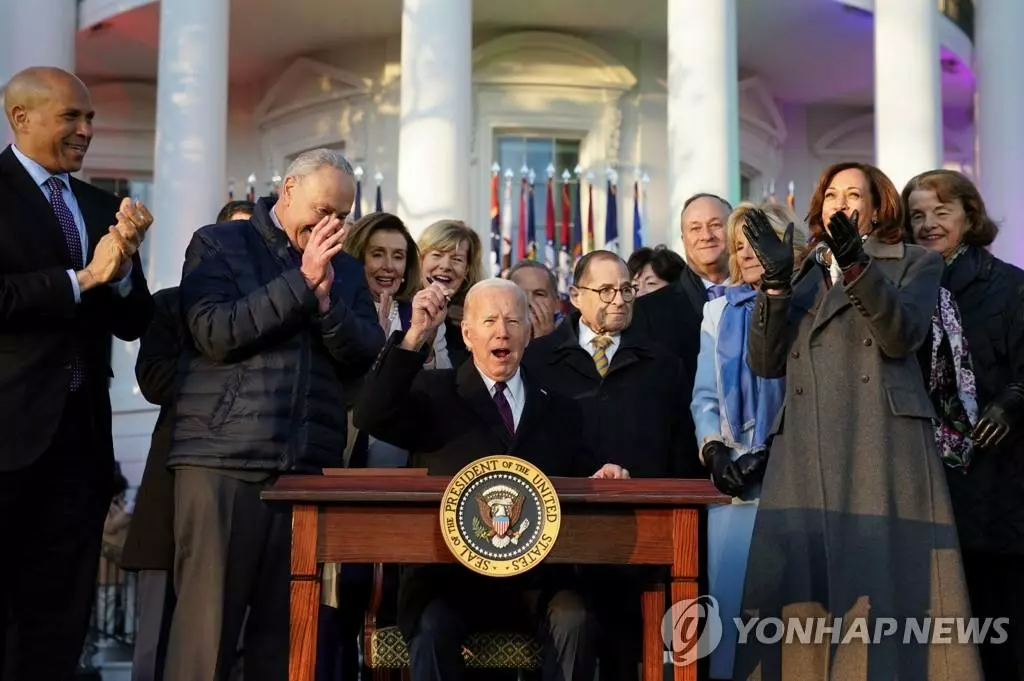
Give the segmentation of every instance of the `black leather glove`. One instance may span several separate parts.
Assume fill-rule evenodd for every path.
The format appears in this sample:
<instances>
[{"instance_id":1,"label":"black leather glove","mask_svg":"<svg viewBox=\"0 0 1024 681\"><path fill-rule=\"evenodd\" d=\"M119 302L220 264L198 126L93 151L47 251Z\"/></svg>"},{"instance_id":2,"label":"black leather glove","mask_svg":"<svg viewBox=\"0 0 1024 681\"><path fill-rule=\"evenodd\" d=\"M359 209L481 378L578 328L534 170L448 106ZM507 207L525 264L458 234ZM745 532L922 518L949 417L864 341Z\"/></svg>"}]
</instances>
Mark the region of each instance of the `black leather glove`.
<instances>
[{"instance_id":1,"label":"black leather glove","mask_svg":"<svg viewBox=\"0 0 1024 681\"><path fill-rule=\"evenodd\" d=\"M768 458L768 450L759 450L759 451L744 454L735 462L744 481L746 487L759 483L763 480Z\"/></svg>"},{"instance_id":2,"label":"black leather glove","mask_svg":"<svg viewBox=\"0 0 1024 681\"><path fill-rule=\"evenodd\" d=\"M743 230L747 241L764 269L761 281L763 289L786 289L790 288L794 267L793 234L794 227L792 223L787 226L783 239L779 238L764 212L754 208L745 215Z\"/></svg>"},{"instance_id":3,"label":"black leather glove","mask_svg":"<svg viewBox=\"0 0 1024 681\"><path fill-rule=\"evenodd\" d=\"M977 446L984 448L996 448L1024 417L1024 384L1015 383L1009 385L999 396L987 405L980 416L979 421L973 432L972 438Z\"/></svg>"},{"instance_id":4,"label":"black leather glove","mask_svg":"<svg viewBox=\"0 0 1024 681\"><path fill-rule=\"evenodd\" d=\"M722 442L713 440L705 444L702 450L702 454L706 467L710 470L712 481L718 490L729 496L737 496L742 493L745 487L743 477L737 464L731 460L729 448Z\"/></svg>"},{"instance_id":5,"label":"black leather glove","mask_svg":"<svg viewBox=\"0 0 1024 681\"><path fill-rule=\"evenodd\" d=\"M839 267L844 270L855 264L866 264L867 257L864 251L862 238L857 227L858 217L858 212L854 211L850 218L843 212L836 212L830 220L827 229L822 230L821 235L822 240L826 243Z\"/></svg>"}]
</instances>

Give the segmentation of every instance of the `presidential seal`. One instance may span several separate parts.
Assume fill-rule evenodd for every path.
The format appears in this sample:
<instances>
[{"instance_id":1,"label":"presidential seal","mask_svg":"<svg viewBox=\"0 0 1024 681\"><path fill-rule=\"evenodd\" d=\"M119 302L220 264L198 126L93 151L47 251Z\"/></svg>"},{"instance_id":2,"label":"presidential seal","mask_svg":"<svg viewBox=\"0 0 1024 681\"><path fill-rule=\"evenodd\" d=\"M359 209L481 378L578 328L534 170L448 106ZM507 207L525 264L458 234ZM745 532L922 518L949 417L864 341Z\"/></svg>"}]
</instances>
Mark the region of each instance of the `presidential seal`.
<instances>
[{"instance_id":1,"label":"presidential seal","mask_svg":"<svg viewBox=\"0 0 1024 681\"><path fill-rule=\"evenodd\" d=\"M548 554L556 541L560 526L561 512L557 493L549 479L538 469L527 461L514 457L501 455L479 459L466 466L453 477L443 496L440 517L441 529L446 545L459 562L474 571L488 576L503 577L524 573L539 564Z\"/></svg>"}]
</instances>

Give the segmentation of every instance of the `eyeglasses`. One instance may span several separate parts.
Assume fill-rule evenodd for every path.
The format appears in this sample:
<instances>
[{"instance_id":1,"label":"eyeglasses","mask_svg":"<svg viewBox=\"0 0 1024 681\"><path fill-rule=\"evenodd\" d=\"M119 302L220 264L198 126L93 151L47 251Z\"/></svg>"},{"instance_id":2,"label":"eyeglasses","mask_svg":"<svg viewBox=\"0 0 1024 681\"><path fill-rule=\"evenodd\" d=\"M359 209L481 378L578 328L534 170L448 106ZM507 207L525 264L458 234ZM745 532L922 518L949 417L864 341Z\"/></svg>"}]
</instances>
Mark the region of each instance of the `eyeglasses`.
<instances>
[{"instance_id":1,"label":"eyeglasses","mask_svg":"<svg viewBox=\"0 0 1024 681\"><path fill-rule=\"evenodd\" d=\"M582 286L576 286L580 289L596 292L603 303L612 303L615 299L616 293L621 294L623 302L627 303L631 302L635 299L637 292L637 287L632 285L628 285L618 289L609 286L598 289Z\"/></svg>"}]
</instances>

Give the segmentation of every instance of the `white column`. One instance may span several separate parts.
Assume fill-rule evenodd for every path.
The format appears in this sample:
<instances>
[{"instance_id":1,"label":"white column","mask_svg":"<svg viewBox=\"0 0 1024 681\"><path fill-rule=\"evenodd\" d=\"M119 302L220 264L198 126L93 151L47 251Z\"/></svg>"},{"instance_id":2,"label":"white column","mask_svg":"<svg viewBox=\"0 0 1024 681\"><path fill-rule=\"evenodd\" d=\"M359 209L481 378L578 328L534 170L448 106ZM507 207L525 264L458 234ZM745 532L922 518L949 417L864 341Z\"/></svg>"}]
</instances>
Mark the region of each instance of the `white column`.
<instances>
[{"instance_id":1,"label":"white column","mask_svg":"<svg viewBox=\"0 0 1024 681\"><path fill-rule=\"evenodd\" d=\"M416 236L434 220L449 218L471 222L469 197L472 113L472 4L471 0L404 0L401 35L401 98L397 189L398 193L398 213ZM482 234L486 226L477 226Z\"/></svg>"},{"instance_id":2,"label":"white column","mask_svg":"<svg viewBox=\"0 0 1024 681\"><path fill-rule=\"evenodd\" d=\"M668 0L668 168L671 211L667 243L674 243L681 253L680 221L683 203L690 195L700 192L715 193L734 203L739 199L740 177L736 0Z\"/></svg>"},{"instance_id":3,"label":"white column","mask_svg":"<svg viewBox=\"0 0 1024 681\"><path fill-rule=\"evenodd\" d=\"M150 242L146 273L152 291L179 284L185 251L194 231L204 225L212 223L226 198L226 140L227 136L229 0L175 0L160 3L160 24L153 209L154 223L147 238Z\"/></svg>"},{"instance_id":4,"label":"white column","mask_svg":"<svg viewBox=\"0 0 1024 681\"><path fill-rule=\"evenodd\" d=\"M874 35L875 127L876 162L900 191L912 177L924 171L943 167L942 101L938 28L939 9L936 0L876 0Z\"/></svg>"},{"instance_id":5,"label":"white column","mask_svg":"<svg viewBox=\"0 0 1024 681\"><path fill-rule=\"evenodd\" d=\"M77 2L73 0L33 0L29 2L0 2L0 84L6 83L15 73L32 66L53 66L74 73L75 65L75 43L77 32ZM4 118L0 131L0 149L14 139Z\"/></svg>"},{"instance_id":6,"label":"white column","mask_svg":"<svg viewBox=\"0 0 1024 681\"><path fill-rule=\"evenodd\" d=\"M976 63L978 101L975 122L978 138L978 158L976 164L980 188L988 213L1002 227L992 250L997 257L1024 268L1024 224L1020 222L1019 179L1024 168L1024 75L1020 69L1024 64L1024 42L1019 38L1024 29L1024 3L1019 0L985 0L976 4L974 52Z\"/></svg>"}]
</instances>

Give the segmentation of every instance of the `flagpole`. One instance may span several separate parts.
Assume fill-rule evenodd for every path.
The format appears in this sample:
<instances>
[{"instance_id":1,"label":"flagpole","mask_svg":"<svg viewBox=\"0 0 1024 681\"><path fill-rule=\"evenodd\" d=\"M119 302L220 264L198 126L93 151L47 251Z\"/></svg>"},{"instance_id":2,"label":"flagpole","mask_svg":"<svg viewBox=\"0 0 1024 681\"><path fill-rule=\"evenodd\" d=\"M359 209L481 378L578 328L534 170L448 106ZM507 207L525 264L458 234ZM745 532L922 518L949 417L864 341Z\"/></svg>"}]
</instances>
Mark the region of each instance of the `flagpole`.
<instances>
[{"instance_id":1,"label":"flagpole","mask_svg":"<svg viewBox=\"0 0 1024 681\"><path fill-rule=\"evenodd\" d=\"M361 166L357 166L353 171L356 181L356 189L352 213L353 219L357 220L362 217L362 186L361 182L364 174L364 170Z\"/></svg>"},{"instance_id":2,"label":"flagpole","mask_svg":"<svg viewBox=\"0 0 1024 681\"><path fill-rule=\"evenodd\" d=\"M491 224L491 269L492 277L496 277L500 276L500 261L501 241L500 218L500 204L498 194L498 190L499 174L501 169L499 163L493 162L491 169L491 206L490 210Z\"/></svg>"},{"instance_id":3,"label":"flagpole","mask_svg":"<svg viewBox=\"0 0 1024 681\"><path fill-rule=\"evenodd\" d=\"M586 231L586 238L584 252L585 254L595 249L594 222L593 199L593 183L595 176L592 171L588 171L586 175L588 185L587 190L588 202L588 211Z\"/></svg>"},{"instance_id":4,"label":"flagpole","mask_svg":"<svg viewBox=\"0 0 1024 681\"><path fill-rule=\"evenodd\" d=\"M567 296L571 277L570 264L569 245L572 237L571 232L571 195L569 183L572 177L568 169L564 169L562 173L561 212L562 222L558 255L558 285L560 295Z\"/></svg>"}]
</instances>

